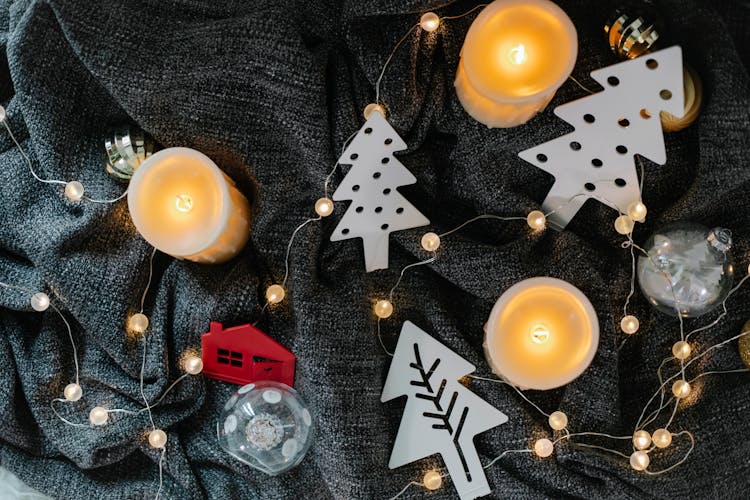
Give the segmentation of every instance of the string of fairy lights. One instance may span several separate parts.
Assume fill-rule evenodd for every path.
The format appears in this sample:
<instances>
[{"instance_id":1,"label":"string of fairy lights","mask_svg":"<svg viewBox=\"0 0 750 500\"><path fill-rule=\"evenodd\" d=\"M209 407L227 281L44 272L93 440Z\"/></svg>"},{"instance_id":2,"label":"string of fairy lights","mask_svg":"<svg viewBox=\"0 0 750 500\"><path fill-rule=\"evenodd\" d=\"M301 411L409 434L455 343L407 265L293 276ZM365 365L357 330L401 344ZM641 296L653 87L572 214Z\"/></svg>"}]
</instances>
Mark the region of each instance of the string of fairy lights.
<instances>
[{"instance_id":1,"label":"string of fairy lights","mask_svg":"<svg viewBox=\"0 0 750 500\"><path fill-rule=\"evenodd\" d=\"M484 465L485 470L511 454L527 454L542 458L551 457L558 444L567 441L578 447L604 451L628 460L632 469L654 476L669 472L686 461L695 447L695 437L687 430L671 431L679 406L694 394L691 384L708 375L745 372L749 369L704 371L689 380L686 370L711 353L750 333L746 331L698 351L690 341L692 336L717 326L728 314L727 301L750 278L748 274L732 289L721 304L723 312L712 322L686 333L682 316L678 311L680 338L672 347L672 355L664 359L657 370L659 386L644 407L631 435L622 436L593 432L570 432L570 416L559 410L549 413L545 412L519 389L506 381L492 376L468 375L470 380L507 385L546 420L554 436L536 439L531 447L504 451ZM50 306L64 323L70 340L75 370L73 381L63 388L63 397L53 399L49 404L56 417L69 426L89 429L107 424L111 413L133 416L148 415L150 430L144 433L149 445L159 452L159 483L156 498L160 497L163 486L163 468L166 455L167 433L156 425L152 412L181 381L201 373L203 364L199 351L192 349L183 353L180 364L184 372L151 404L143 389L148 337L149 319L144 312L145 301L153 276L154 247L149 259L149 277L141 298L139 310L127 319L126 332L142 340L143 357L140 372L140 394L144 404L137 410L110 408L105 404L96 405L89 411L88 424L72 421L56 409L56 403L71 404L79 402L84 395L81 379L77 348L70 323L46 293L11 284L0 282L0 287L26 294L34 311L45 312ZM534 209L524 216L478 215L444 233L428 232L420 236L419 244L429 257L401 268L397 281L383 298L373 299L373 313L376 319L377 339L386 355L393 356L382 339L381 321L388 319L394 312L393 294L402 283L407 271L434 263L443 253L438 252L445 240L465 227L480 220L525 221L532 232L545 231L548 217L565 204L546 214ZM614 230L627 238L622 247L630 252L631 276L630 289L624 303L620 326L626 340L640 330L639 319L628 311L635 289L636 256L642 255L650 259L648 253L633 241L634 224L645 221L647 207L639 200L629 204L625 213L619 213L614 222ZM296 238L302 229L333 214L335 207L329 196L329 185L339 166L338 160L323 182L323 196L314 203L315 217L308 217L294 229L287 244L283 280L268 286L265 291L265 302L260 311L259 317L272 305L279 304L285 299L290 271L290 255ZM445 21L465 17L487 5L481 4L460 15L439 17L435 12L425 13L396 44L384 64L375 85L376 100L363 110L366 119L375 111L386 117L386 107L380 98L381 84L389 64L400 46L418 29L430 34L441 28ZM64 195L68 201L112 204L124 198L128 191L113 199L97 199L87 196L83 185L78 180L68 181L41 178L35 171L32 162L12 132L4 109L0 106L0 120L26 163L32 176L41 183L64 186ZM651 452L669 447L682 438L687 438L689 445L679 460L668 467L655 471L649 470ZM412 486L421 486L428 490L439 489L449 474L435 469L425 471L421 480L410 482L391 499L399 498ZM617 441L632 441L632 453L575 440L583 437L595 437ZM665 424L650 433L645 428L655 423L671 406L670 416ZM666 379L662 371L673 361L678 361L678 370ZM640 167L640 184L642 193L644 178L643 166L638 159ZM356 131L343 142L342 153L356 134ZM593 93L572 76L571 80L588 93ZM665 273L665 277L671 289L672 277ZM582 192L566 202L571 204ZM667 397L670 384L672 396Z\"/></svg>"},{"instance_id":2,"label":"string of fairy lights","mask_svg":"<svg viewBox=\"0 0 750 500\"><path fill-rule=\"evenodd\" d=\"M153 264L157 251L154 247L150 254L148 280L141 295L139 310L127 318L125 330L129 337L142 340L142 361L139 373L139 391L144 405L137 410L111 408L104 402L90 408L88 415L88 423L75 422L60 413L55 404L77 404L83 398L84 392L81 382L80 366L77 347L70 324L66 317L45 292L32 290L22 286L0 282L0 287L27 294L31 308L37 312L44 312L51 307L64 323L70 342L75 370L73 381L63 388L63 398L53 398L50 402L50 407L55 416L66 425L76 428L89 429L104 426L111 422L110 415L119 414L134 416L147 415L150 428L143 436L150 446L159 452L158 465L158 488L154 498L160 498L163 487L163 468L166 457L168 436L164 430L157 427L151 410L160 404L177 385L188 377L200 374L203 369L203 362L198 349L189 349L181 356L180 365L184 373L172 382L152 405L144 392L144 379L148 342L149 317L144 313L146 298L153 279ZM43 184L64 186L63 193L66 199L71 203L86 202L104 204L114 204L127 196L128 191L113 199L97 199L86 196L84 186L78 180L68 181L42 178L38 175L30 158L12 132L5 109L0 105L0 120L35 180Z\"/></svg>"},{"instance_id":3,"label":"string of fairy lights","mask_svg":"<svg viewBox=\"0 0 750 500\"><path fill-rule=\"evenodd\" d=\"M724 312L710 324L697 328L686 334L683 319L675 299L679 321L680 339L672 347L672 355L662 362L657 372L659 387L646 404L632 434L620 436L597 432L570 432L568 415L559 410L547 414L518 388L502 379L469 374L469 379L507 385L544 417L552 431L562 434L553 440L546 437L536 439L532 447L503 451L483 467L488 468L510 454L530 454L542 459L552 456L556 445L566 440L576 447L602 451L624 458L633 470L656 476L669 472L687 461L695 446L695 438L689 430L670 431L680 405L692 394L692 383L707 375L747 372L748 369L706 371L688 380L686 369L712 352L750 333L746 330L729 339L707 347L701 352L696 352L688 341L692 335L716 326L727 314L727 299L749 279L747 275L728 293L721 305ZM397 281L384 298L374 299L373 312L376 318L377 339L386 355L394 356L386 347L382 337L381 321L390 317L394 311L393 296L408 270L435 263L443 239L476 221L489 219L501 221L525 220L533 232L545 230L548 216L585 193L580 193L547 214L535 209L524 216L501 216L490 214L479 215L442 234L427 232L420 237L420 246L430 257L401 268ZM630 252L631 272L630 289L624 304L620 327L626 339L639 331L640 323L637 317L629 312L630 303L635 293L636 257L641 254L650 259L649 254L632 240L635 224L644 222L648 211L641 199L630 203L624 213L620 212L613 222L614 230L628 239L621 245ZM439 29L443 21L467 16L484 5L479 5L459 16L441 17L431 11L422 15L418 24L413 25L397 43L386 60L375 85L376 101L367 105L364 111L365 119L374 111L386 115L386 106L380 101L380 86L387 68L399 47L418 29L431 33ZM687 439L689 444L679 460L667 467L657 471L649 470L650 454L656 450L668 448L681 439ZM319 217L308 219L294 231L287 250L284 284L289 276L288 257L296 234L304 225L332 214L335 206L328 196L328 182L338 166L337 162L325 182L325 197L317 200L314 208ZM391 499L401 497L411 486L421 486L428 490L438 490L449 473L429 468L419 481L411 481ZM619 450L573 439L582 437L602 438L617 441L631 441L632 453L626 454ZM645 428L658 420L664 410L674 403L667 423L650 433ZM283 300L283 286L272 285L266 295L269 303L277 303ZM679 361L679 371L664 380L662 369L671 361ZM637 158L640 174L640 192L642 193L645 174L641 159ZM594 93L570 75L572 81L589 94ZM659 397L659 406L646 417L647 412ZM671 275L663 273L673 295ZM666 398L668 384L671 384L672 398ZM599 198L604 203L617 206L608 200Z\"/></svg>"}]
</instances>

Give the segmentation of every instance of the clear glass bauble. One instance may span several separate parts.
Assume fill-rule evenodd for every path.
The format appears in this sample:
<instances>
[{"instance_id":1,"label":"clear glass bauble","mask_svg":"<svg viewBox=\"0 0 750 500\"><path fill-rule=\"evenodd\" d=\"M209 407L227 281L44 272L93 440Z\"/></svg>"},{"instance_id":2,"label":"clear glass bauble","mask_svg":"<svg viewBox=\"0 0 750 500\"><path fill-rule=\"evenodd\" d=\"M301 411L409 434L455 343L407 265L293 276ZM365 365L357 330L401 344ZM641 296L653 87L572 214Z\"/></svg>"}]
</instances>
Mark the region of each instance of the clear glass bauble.
<instances>
[{"instance_id":1,"label":"clear glass bauble","mask_svg":"<svg viewBox=\"0 0 750 500\"><path fill-rule=\"evenodd\" d=\"M721 228L710 229L699 224L683 222L667 226L656 232L649 238L644 247L649 256L642 255L638 258L637 277L642 293L658 311L674 316L680 315L684 317L695 317L703 315L721 304L727 296L733 284L733 273L731 249L731 234L729 230Z\"/></svg>"},{"instance_id":2,"label":"clear glass bauble","mask_svg":"<svg viewBox=\"0 0 750 500\"><path fill-rule=\"evenodd\" d=\"M221 447L227 452L239 460L269 475L277 475L301 463L313 440L314 428L311 415L304 402L295 390L282 383L270 381L259 381L244 386L234 393L226 403L217 426L218 439Z\"/></svg>"}]
</instances>

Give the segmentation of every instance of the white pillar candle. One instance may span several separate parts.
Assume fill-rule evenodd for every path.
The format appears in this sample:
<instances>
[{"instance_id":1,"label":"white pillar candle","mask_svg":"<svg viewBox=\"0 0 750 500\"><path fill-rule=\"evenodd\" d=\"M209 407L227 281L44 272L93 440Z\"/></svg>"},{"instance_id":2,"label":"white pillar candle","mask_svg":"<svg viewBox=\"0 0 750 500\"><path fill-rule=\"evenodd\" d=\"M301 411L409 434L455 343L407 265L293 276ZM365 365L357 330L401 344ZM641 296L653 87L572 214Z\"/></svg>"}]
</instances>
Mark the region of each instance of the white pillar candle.
<instances>
[{"instance_id":1,"label":"white pillar candle","mask_svg":"<svg viewBox=\"0 0 750 500\"><path fill-rule=\"evenodd\" d=\"M177 147L162 150L145 160L136 170L130 182L128 194L128 205L132 219L139 233L152 245L161 251L178 258L204 263L219 263L230 259L242 249L249 238L250 208L248 201L235 186L233 181L220 170L213 161L200 152L188 148Z\"/></svg>"},{"instance_id":2,"label":"white pillar candle","mask_svg":"<svg viewBox=\"0 0 750 500\"><path fill-rule=\"evenodd\" d=\"M522 281L509 288L498 300L492 310L485 328L485 355L493 372L511 384L523 389L548 390L567 384L579 376L589 366L598 348L599 336L598 319L591 303L583 293L571 284L555 278L539 277Z\"/></svg>"},{"instance_id":3,"label":"white pillar candle","mask_svg":"<svg viewBox=\"0 0 750 500\"><path fill-rule=\"evenodd\" d=\"M478 121L490 127L511 127L523 124L544 108L571 73L577 57L577 35L574 25L561 8L547 0L496 0L482 10L470 27L463 45L455 81L457 94L464 109Z\"/></svg>"}]
</instances>

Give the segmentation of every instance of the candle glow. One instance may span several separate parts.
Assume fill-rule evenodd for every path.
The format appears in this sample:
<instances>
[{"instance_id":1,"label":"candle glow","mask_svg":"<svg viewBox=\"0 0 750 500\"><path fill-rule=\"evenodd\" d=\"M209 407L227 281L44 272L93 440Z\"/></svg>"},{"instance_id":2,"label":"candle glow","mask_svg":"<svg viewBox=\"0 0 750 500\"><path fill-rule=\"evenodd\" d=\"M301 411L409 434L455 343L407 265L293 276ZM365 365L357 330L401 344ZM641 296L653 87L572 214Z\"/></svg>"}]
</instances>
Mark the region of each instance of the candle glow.
<instances>
[{"instance_id":1,"label":"candle glow","mask_svg":"<svg viewBox=\"0 0 750 500\"><path fill-rule=\"evenodd\" d=\"M132 219L139 232L151 245L168 254L176 257L199 262L214 263L224 262L238 253L244 246L249 236L250 207L247 200L234 185L233 181L221 171L213 161L198 151L186 148L169 148L158 152L147 159L140 165L131 179L128 194L128 205Z\"/></svg>"},{"instance_id":2,"label":"candle glow","mask_svg":"<svg viewBox=\"0 0 750 500\"><path fill-rule=\"evenodd\" d=\"M468 113L478 121L490 127L513 127L524 123L545 107L572 71L577 55L577 35L574 26L563 10L549 0L496 0L483 9L471 25L463 46L455 80L456 91L461 103Z\"/></svg>"},{"instance_id":3,"label":"candle glow","mask_svg":"<svg viewBox=\"0 0 750 500\"><path fill-rule=\"evenodd\" d=\"M509 288L496 302L485 328L485 352L488 362L494 373L511 384L523 389L547 390L567 384L581 374L588 366L596 353L599 337L599 325L593 306L577 288L561 280L543 277L527 279Z\"/></svg>"}]
</instances>

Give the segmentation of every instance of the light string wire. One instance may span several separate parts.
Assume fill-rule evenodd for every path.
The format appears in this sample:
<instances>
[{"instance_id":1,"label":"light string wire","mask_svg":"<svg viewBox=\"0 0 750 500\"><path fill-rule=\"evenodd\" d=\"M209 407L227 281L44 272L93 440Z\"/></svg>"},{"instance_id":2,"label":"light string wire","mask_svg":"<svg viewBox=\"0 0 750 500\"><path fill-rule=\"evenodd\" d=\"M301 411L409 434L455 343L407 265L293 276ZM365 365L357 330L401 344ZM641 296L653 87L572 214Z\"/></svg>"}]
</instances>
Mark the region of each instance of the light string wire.
<instances>
[{"instance_id":1,"label":"light string wire","mask_svg":"<svg viewBox=\"0 0 750 500\"><path fill-rule=\"evenodd\" d=\"M132 410L120 408L108 408L102 407L107 414L120 414L136 416L146 412L151 426L151 430L155 431L156 427L152 412L152 408L159 406L175 387L189 376L188 372L183 374L171 383L155 402L151 404L145 394L144 384L147 355L147 343L149 335L142 333L143 349L142 361L139 373L139 386L140 394L144 404L143 408L136 410ZM72 334L72 329L67 319L50 299L48 304L63 321L67 330L73 353L73 360L75 368L75 384L80 386L80 371L77 347ZM90 422L86 424L72 421L61 414L56 407L56 403L72 404L79 400L71 400L60 398L53 398L50 402L50 408L56 417L66 425L77 428L89 429L94 425ZM143 314L146 298L153 280L153 263L157 251L155 247L151 252L149 258L149 269L147 283L141 296L139 313ZM163 470L166 458L166 447L161 447L158 462L158 488L155 498L159 500L164 484ZM0 282L0 287L12 290L20 291L30 296L34 296L37 292L21 286Z\"/></svg>"},{"instance_id":2,"label":"light string wire","mask_svg":"<svg viewBox=\"0 0 750 500\"><path fill-rule=\"evenodd\" d=\"M672 397L665 402L666 386L679 375L685 381L685 369L715 349L741 337L749 332L745 332L710 347L696 355L687 363L681 358L679 372L664 380L662 373L664 366L676 358L670 357L664 360L657 371L660 387L649 400L643 410L634 430L642 429L656 420L664 409L674 402L670 417L663 428L668 432L677 413L681 398ZM672 294L679 323L680 339L685 342L694 334L707 330L717 325L728 314L727 301L750 278L750 274L743 277L737 285L731 289L721 303L722 313L713 321L686 334L683 319L670 274L664 270L662 273L667 281ZM632 458L621 451L602 446L574 441L572 437L600 437L618 440L633 440L633 435L625 436L614 436L606 433L588 432L569 433L566 426L564 436L554 441L553 445L565 439L569 440L574 446L603 451L628 459ZM626 234L627 239L622 246L629 249L631 262L631 270L630 288L622 310L627 316L628 307L635 292L636 262L636 250L654 263L650 255L633 241L633 229ZM643 470L648 476L656 476L666 473L685 463L694 449L695 441L693 434L686 430L671 434L672 438L687 436L690 441L690 446L677 462L664 469L656 471ZM503 221L516 220L526 220L525 216L503 217L490 214L484 214L468 220L455 228L437 235L442 239L479 220L491 219ZM501 379L495 379L477 375L468 375L470 379L506 384L542 415L549 418L549 414L545 412L516 387ZM434 262L437 254L432 250L433 257L404 267L401 271L395 285L391 289L387 297L392 300L394 291L402 281L406 270ZM748 372L750 369L738 369L734 370L717 370L701 373L687 383L691 383L707 375ZM510 453L535 453L530 449L504 451L484 467L487 468ZM391 358L394 354L387 349L382 338L381 318L377 317L377 333L379 344ZM659 405L644 422L644 416L654 399L661 394ZM580 193L544 215L547 217L564 206L587 193ZM399 498L413 485L422 486L420 482L412 481L391 499ZM639 160L638 164L641 172L640 189L642 194L644 175L643 164ZM616 205L604 199L598 199L604 203L616 208ZM647 452L653 451L656 446L652 446ZM440 477L449 477L448 472ZM620 215L625 215L622 211L618 210ZM633 442L633 451L637 450Z\"/></svg>"},{"instance_id":3,"label":"light string wire","mask_svg":"<svg viewBox=\"0 0 750 500\"><path fill-rule=\"evenodd\" d=\"M3 116L0 120L5 128L9 136L17 149L23 157L32 176L39 182L52 185L58 185L67 186L69 183L65 181L53 179L45 179L40 177L35 170L33 166L33 163L25 150L15 137L8 123L9 120L3 108L2 110ZM80 198L92 203L101 204L112 204L122 199L128 195L128 189L116 198L110 199L100 199L92 198L84 194L81 195Z\"/></svg>"}]
</instances>

